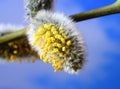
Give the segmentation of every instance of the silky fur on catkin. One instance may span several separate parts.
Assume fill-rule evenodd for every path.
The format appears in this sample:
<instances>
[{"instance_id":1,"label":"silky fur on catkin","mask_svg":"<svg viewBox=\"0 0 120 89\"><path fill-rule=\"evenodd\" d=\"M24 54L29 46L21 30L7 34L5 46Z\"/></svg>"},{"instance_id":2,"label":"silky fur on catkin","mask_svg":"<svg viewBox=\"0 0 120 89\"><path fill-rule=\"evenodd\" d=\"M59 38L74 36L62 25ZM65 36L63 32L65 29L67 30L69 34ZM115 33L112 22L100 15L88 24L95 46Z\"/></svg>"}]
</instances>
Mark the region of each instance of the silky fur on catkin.
<instances>
[{"instance_id":1,"label":"silky fur on catkin","mask_svg":"<svg viewBox=\"0 0 120 89\"><path fill-rule=\"evenodd\" d=\"M52 10L53 8L53 4L54 0L24 0L25 6L26 16L26 20L30 20L34 18L38 11L42 10L43 9L48 10Z\"/></svg>"},{"instance_id":2,"label":"silky fur on catkin","mask_svg":"<svg viewBox=\"0 0 120 89\"><path fill-rule=\"evenodd\" d=\"M29 29L27 33L28 39L31 46L37 51L40 58L43 62L52 64L53 67L55 72L62 70L63 70L69 73L73 74L78 73L78 72L83 66L85 58L85 47L83 39L74 22L68 17L60 13L56 13L51 11L41 10L43 11L39 11L35 18L33 19Z\"/></svg>"}]
</instances>

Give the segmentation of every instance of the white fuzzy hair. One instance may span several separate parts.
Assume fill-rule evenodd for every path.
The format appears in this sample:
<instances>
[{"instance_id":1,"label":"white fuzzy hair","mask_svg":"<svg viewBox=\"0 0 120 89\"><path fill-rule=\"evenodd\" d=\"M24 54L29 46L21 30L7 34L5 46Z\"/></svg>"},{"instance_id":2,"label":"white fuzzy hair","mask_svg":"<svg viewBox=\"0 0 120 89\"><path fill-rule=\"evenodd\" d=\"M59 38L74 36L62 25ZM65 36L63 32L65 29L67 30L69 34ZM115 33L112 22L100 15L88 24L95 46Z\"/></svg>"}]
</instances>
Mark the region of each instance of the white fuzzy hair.
<instances>
[{"instance_id":1,"label":"white fuzzy hair","mask_svg":"<svg viewBox=\"0 0 120 89\"><path fill-rule=\"evenodd\" d=\"M50 10L52 10L53 6L53 1L55 0L24 0L24 5L26 13L26 15L25 19L30 21L35 17L38 12L39 11L43 9Z\"/></svg>"},{"instance_id":2,"label":"white fuzzy hair","mask_svg":"<svg viewBox=\"0 0 120 89\"><path fill-rule=\"evenodd\" d=\"M1 36L8 33L13 32L17 30L19 30L23 28L24 27L19 25L19 26L9 24L0 24L0 36Z\"/></svg>"},{"instance_id":3,"label":"white fuzzy hair","mask_svg":"<svg viewBox=\"0 0 120 89\"><path fill-rule=\"evenodd\" d=\"M65 32L64 33L73 41L73 45L75 45L69 49L72 51L68 52L72 55L71 56L66 58L64 66L64 70L69 73L73 74L74 72L74 74L78 72L82 67L84 62L85 56L85 48L83 39L81 35L78 30L78 29L73 21L68 17L67 17L64 15L60 13L56 13L51 11L41 10L43 11L39 11L35 18L32 21L31 26L27 33L29 42L38 53L39 54L41 54L41 52L37 46L32 45L32 43L34 40L33 34L37 31L37 28L42 26L47 23L49 23L53 24L58 27L62 27L61 26L65 29Z\"/></svg>"}]
</instances>

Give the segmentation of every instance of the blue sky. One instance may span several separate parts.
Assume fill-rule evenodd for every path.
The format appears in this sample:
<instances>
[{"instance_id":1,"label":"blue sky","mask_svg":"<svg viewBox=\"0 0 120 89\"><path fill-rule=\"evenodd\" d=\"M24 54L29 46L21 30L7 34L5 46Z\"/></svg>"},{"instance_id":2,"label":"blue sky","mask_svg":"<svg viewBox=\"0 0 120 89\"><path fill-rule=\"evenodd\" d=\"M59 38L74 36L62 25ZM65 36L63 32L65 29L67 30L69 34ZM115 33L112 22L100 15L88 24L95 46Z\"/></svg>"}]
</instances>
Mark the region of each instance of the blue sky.
<instances>
[{"instance_id":1,"label":"blue sky","mask_svg":"<svg viewBox=\"0 0 120 89\"><path fill-rule=\"evenodd\" d=\"M50 65L47 65L40 61L36 61L33 65L33 63L28 63L24 61L22 64L14 63L15 64L9 63L0 63L0 89L28 89L26 88L33 89L120 89L120 69L119 71L120 65L120 46L119 48L120 42L120 14L114 14L116 15L111 15L94 19L84 21L77 23L78 28L79 26L79 30L83 35L86 43L87 49L87 59L86 57L87 62L85 64L83 68L78 75L70 75L64 72L62 72L54 73L53 70ZM92 9L93 9L104 6L110 4L114 2L114 0L56 0L55 5L55 11L64 13L65 15L69 15ZM27 23L24 22L24 7L23 0L1 0L0 7L0 23L9 24L7 23L18 25L22 25L26 26Z\"/></svg>"}]
</instances>

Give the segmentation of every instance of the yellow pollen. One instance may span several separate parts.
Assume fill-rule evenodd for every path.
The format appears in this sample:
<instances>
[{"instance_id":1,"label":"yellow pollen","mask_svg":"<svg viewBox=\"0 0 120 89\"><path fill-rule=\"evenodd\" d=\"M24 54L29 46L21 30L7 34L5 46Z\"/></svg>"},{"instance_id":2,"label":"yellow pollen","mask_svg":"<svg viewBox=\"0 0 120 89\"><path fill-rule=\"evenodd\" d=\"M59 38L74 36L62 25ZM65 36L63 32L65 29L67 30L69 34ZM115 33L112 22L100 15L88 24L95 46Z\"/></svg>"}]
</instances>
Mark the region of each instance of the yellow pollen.
<instances>
[{"instance_id":1,"label":"yellow pollen","mask_svg":"<svg viewBox=\"0 0 120 89\"><path fill-rule=\"evenodd\" d=\"M37 37L41 35L39 33L35 33L34 36L35 37Z\"/></svg>"},{"instance_id":2,"label":"yellow pollen","mask_svg":"<svg viewBox=\"0 0 120 89\"><path fill-rule=\"evenodd\" d=\"M61 60L60 63L62 66L64 64L65 60Z\"/></svg>"},{"instance_id":3,"label":"yellow pollen","mask_svg":"<svg viewBox=\"0 0 120 89\"><path fill-rule=\"evenodd\" d=\"M64 28L63 27L59 27L59 30L64 30Z\"/></svg>"},{"instance_id":4,"label":"yellow pollen","mask_svg":"<svg viewBox=\"0 0 120 89\"><path fill-rule=\"evenodd\" d=\"M52 51L51 50L50 54L54 54L56 52Z\"/></svg>"},{"instance_id":5,"label":"yellow pollen","mask_svg":"<svg viewBox=\"0 0 120 89\"><path fill-rule=\"evenodd\" d=\"M68 45L69 47L71 44L71 40L69 40L66 42L64 42L68 39L67 38L64 32L64 28L62 27L58 27L54 25L48 23L46 24L45 24L41 27L38 28L36 32L35 34L34 32L34 38L33 45L34 45L39 48L40 52L40 58L43 62L52 64L53 67L55 72L62 70L63 70L63 66L65 61L65 57L67 56L64 55L66 51Z\"/></svg>"},{"instance_id":6,"label":"yellow pollen","mask_svg":"<svg viewBox=\"0 0 120 89\"><path fill-rule=\"evenodd\" d=\"M59 59L54 59L54 63L58 63L59 61Z\"/></svg>"},{"instance_id":7,"label":"yellow pollen","mask_svg":"<svg viewBox=\"0 0 120 89\"><path fill-rule=\"evenodd\" d=\"M56 48L54 48L53 51L50 52L50 54L54 54L60 51Z\"/></svg>"},{"instance_id":8,"label":"yellow pollen","mask_svg":"<svg viewBox=\"0 0 120 89\"><path fill-rule=\"evenodd\" d=\"M43 43L41 46L41 48L42 50L45 46Z\"/></svg>"},{"instance_id":9,"label":"yellow pollen","mask_svg":"<svg viewBox=\"0 0 120 89\"><path fill-rule=\"evenodd\" d=\"M43 55L40 55L40 59L43 60Z\"/></svg>"},{"instance_id":10,"label":"yellow pollen","mask_svg":"<svg viewBox=\"0 0 120 89\"><path fill-rule=\"evenodd\" d=\"M51 31L52 32L56 31L58 29L54 26L52 26Z\"/></svg>"},{"instance_id":11,"label":"yellow pollen","mask_svg":"<svg viewBox=\"0 0 120 89\"><path fill-rule=\"evenodd\" d=\"M52 51L56 52L60 51L56 48Z\"/></svg>"},{"instance_id":12,"label":"yellow pollen","mask_svg":"<svg viewBox=\"0 0 120 89\"><path fill-rule=\"evenodd\" d=\"M56 38L52 37L50 38L53 43L55 40L55 39Z\"/></svg>"},{"instance_id":13,"label":"yellow pollen","mask_svg":"<svg viewBox=\"0 0 120 89\"><path fill-rule=\"evenodd\" d=\"M66 51L66 47L62 47L62 51L65 52Z\"/></svg>"},{"instance_id":14,"label":"yellow pollen","mask_svg":"<svg viewBox=\"0 0 120 89\"><path fill-rule=\"evenodd\" d=\"M57 69L58 65L57 63L53 63L52 65L55 69L56 67Z\"/></svg>"},{"instance_id":15,"label":"yellow pollen","mask_svg":"<svg viewBox=\"0 0 120 89\"><path fill-rule=\"evenodd\" d=\"M51 35L50 31L47 31L45 35L46 38L49 38Z\"/></svg>"},{"instance_id":16,"label":"yellow pollen","mask_svg":"<svg viewBox=\"0 0 120 89\"><path fill-rule=\"evenodd\" d=\"M58 72L59 68L55 68L54 71L54 72Z\"/></svg>"},{"instance_id":17,"label":"yellow pollen","mask_svg":"<svg viewBox=\"0 0 120 89\"><path fill-rule=\"evenodd\" d=\"M67 41L66 45L67 43L67 46L69 46L71 45L71 41L69 41L71 40Z\"/></svg>"},{"instance_id":18,"label":"yellow pollen","mask_svg":"<svg viewBox=\"0 0 120 89\"><path fill-rule=\"evenodd\" d=\"M56 41L54 44L53 42L53 46L57 46L57 45Z\"/></svg>"},{"instance_id":19,"label":"yellow pollen","mask_svg":"<svg viewBox=\"0 0 120 89\"><path fill-rule=\"evenodd\" d=\"M51 43L46 43L45 46L44 50L45 49L50 45L50 44Z\"/></svg>"},{"instance_id":20,"label":"yellow pollen","mask_svg":"<svg viewBox=\"0 0 120 89\"><path fill-rule=\"evenodd\" d=\"M63 67L60 67L59 70L62 71L63 69Z\"/></svg>"},{"instance_id":21,"label":"yellow pollen","mask_svg":"<svg viewBox=\"0 0 120 89\"><path fill-rule=\"evenodd\" d=\"M13 55L11 55L10 58L12 62L12 64L15 60L15 56Z\"/></svg>"},{"instance_id":22,"label":"yellow pollen","mask_svg":"<svg viewBox=\"0 0 120 89\"><path fill-rule=\"evenodd\" d=\"M13 53L16 54L19 52L16 50L14 50Z\"/></svg>"},{"instance_id":23,"label":"yellow pollen","mask_svg":"<svg viewBox=\"0 0 120 89\"><path fill-rule=\"evenodd\" d=\"M13 42L9 42L8 45L11 46L13 45Z\"/></svg>"},{"instance_id":24,"label":"yellow pollen","mask_svg":"<svg viewBox=\"0 0 120 89\"><path fill-rule=\"evenodd\" d=\"M46 53L43 54L43 59L47 58L46 57Z\"/></svg>"},{"instance_id":25,"label":"yellow pollen","mask_svg":"<svg viewBox=\"0 0 120 89\"><path fill-rule=\"evenodd\" d=\"M13 45L14 48L18 48L18 46L17 45Z\"/></svg>"},{"instance_id":26,"label":"yellow pollen","mask_svg":"<svg viewBox=\"0 0 120 89\"><path fill-rule=\"evenodd\" d=\"M60 39L63 44L65 43L65 39L63 38Z\"/></svg>"},{"instance_id":27,"label":"yellow pollen","mask_svg":"<svg viewBox=\"0 0 120 89\"><path fill-rule=\"evenodd\" d=\"M44 29L40 27L41 28L38 28L39 35L40 33L41 35L45 33L45 29Z\"/></svg>"},{"instance_id":28,"label":"yellow pollen","mask_svg":"<svg viewBox=\"0 0 120 89\"><path fill-rule=\"evenodd\" d=\"M59 49L60 47L61 49L62 45L58 43L56 44Z\"/></svg>"},{"instance_id":29,"label":"yellow pollen","mask_svg":"<svg viewBox=\"0 0 120 89\"><path fill-rule=\"evenodd\" d=\"M36 41L40 39L39 38L41 37L38 36L34 37L35 42Z\"/></svg>"},{"instance_id":30,"label":"yellow pollen","mask_svg":"<svg viewBox=\"0 0 120 89\"><path fill-rule=\"evenodd\" d=\"M50 44L47 48L46 46L46 50L49 51L51 48Z\"/></svg>"},{"instance_id":31,"label":"yellow pollen","mask_svg":"<svg viewBox=\"0 0 120 89\"><path fill-rule=\"evenodd\" d=\"M44 28L48 30L52 29L51 28L51 24L44 24Z\"/></svg>"},{"instance_id":32,"label":"yellow pollen","mask_svg":"<svg viewBox=\"0 0 120 89\"><path fill-rule=\"evenodd\" d=\"M49 39L48 37L47 42L48 43L50 44L52 42L50 37Z\"/></svg>"},{"instance_id":33,"label":"yellow pollen","mask_svg":"<svg viewBox=\"0 0 120 89\"><path fill-rule=\"evenodd\" d=\"M58 37L58 35L55 35L56 40Z\"/></svg>"},{"instance_id":34,"label":"yellow pollen","mask_svg":"<svg viewBox=\"0 0 120 89\"><path fill-rule=\"evenodd\" d=\"M46 59L44 59L43 62L47 63L50 62Z\"/></svg>"},{"instance_id":35,"label":"yellow pollen","mask_svg":"<svg viewBox=\"0 0 120 89\"><path fill-rule=\"evenodd\" d=\"M62 35L66 40L67 38L67 37L63 32Z\"/></svg>"},{"instance_id":36,"label":"yellow pollen","mask_svg":"<svg viewBox=\"0 0 120 89\"><path fill-rule=\"evenodd\" d=\"M34 41L33 40L32 45L36 45L36 42Z\"/></svg>"},{"instance_id":37,"label":"yellow pollen","mask_svg":"<svg viewBox=\"0 0 120 89\"><path fill-rule=\"evenodd\" d=\"M53 31L53 34L56 35L58 34L58 31Z\"/></svg>"},{"instance_id":38,"label":"yellow pollen","mask_svg":"<svg viewBox=\"0 0 120 89\"><path fill-rule=\"evenodd\" d=\"M57 38L60 39L63 37L60 35L58 35Z\"/></svg>"}]
</instances>

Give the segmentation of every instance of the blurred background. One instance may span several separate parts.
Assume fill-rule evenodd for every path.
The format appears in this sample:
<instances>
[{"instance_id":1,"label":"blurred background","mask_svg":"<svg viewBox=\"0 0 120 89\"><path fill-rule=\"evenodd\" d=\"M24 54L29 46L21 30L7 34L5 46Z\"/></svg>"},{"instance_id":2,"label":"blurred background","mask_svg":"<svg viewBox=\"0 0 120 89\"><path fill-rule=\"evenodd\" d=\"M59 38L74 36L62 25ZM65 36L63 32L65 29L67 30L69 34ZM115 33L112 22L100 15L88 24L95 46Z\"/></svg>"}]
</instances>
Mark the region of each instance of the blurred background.
<instances>
[{"instance_id":1,"label":"blurred background","mask_svg":"<svg viewBox=\"0 0 120 89\"><path fill-rule=\"evenodd\" d=\"M7 63L4 61L0 61L0 89L120 89L120 36L120 14L113 14L115 15L111 15L103 17L93 19L79 22L77 25L79 28L79 30L82 34L86 43L87 49L87 56L86 60L87 60L82 70L76 75L71 75L64 72L60 72L54 73L52 68L51 65L43 63L43 62L38 60L34 63L28 63L25 61L22 62L22 64L15 63L11 63L11 62ZM101 7L108 5L114 2L116 0L55 0L55 11L63 13L68 16L77 13ZM26 26L27 24L24 20L24 1L22 0L0 0L0 24L8 24L21 25Z\"/></svg>"}]
</instances>

